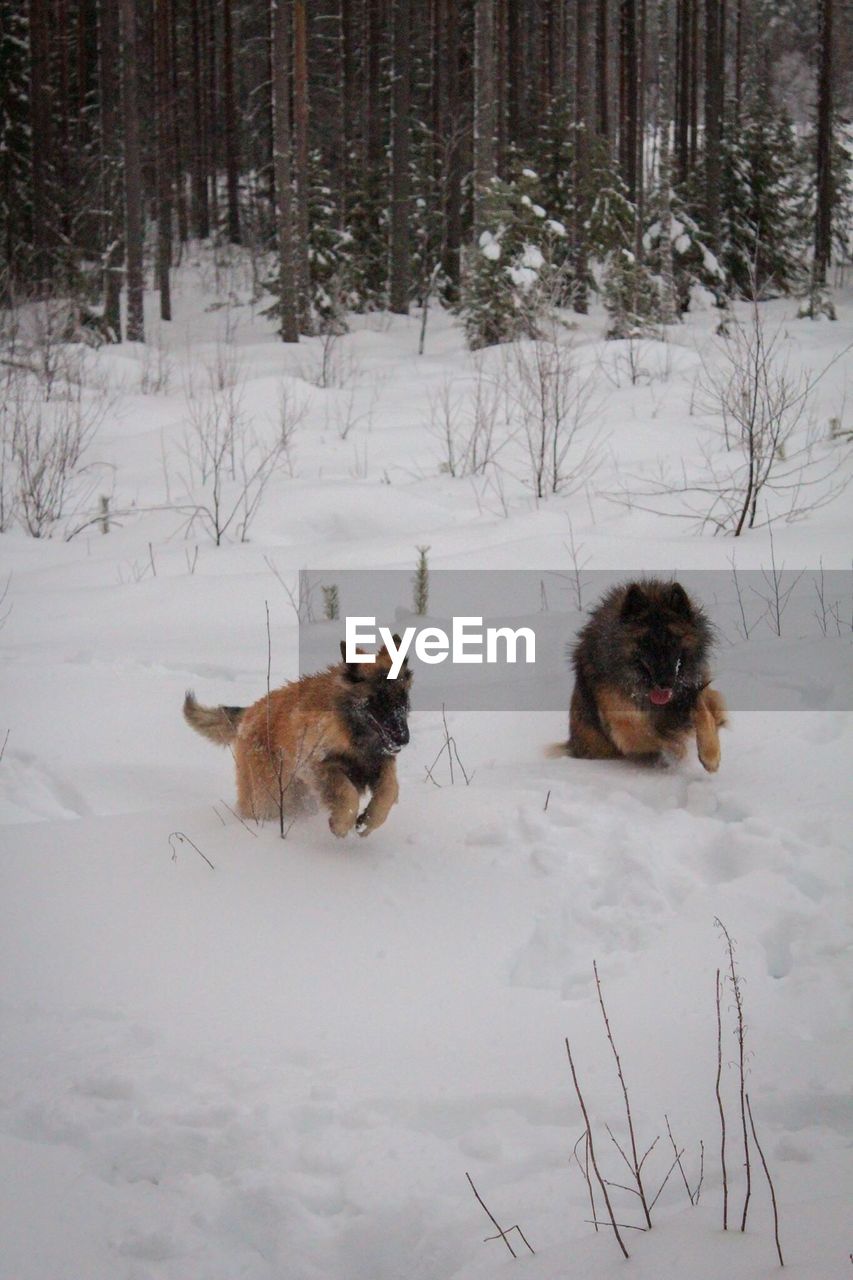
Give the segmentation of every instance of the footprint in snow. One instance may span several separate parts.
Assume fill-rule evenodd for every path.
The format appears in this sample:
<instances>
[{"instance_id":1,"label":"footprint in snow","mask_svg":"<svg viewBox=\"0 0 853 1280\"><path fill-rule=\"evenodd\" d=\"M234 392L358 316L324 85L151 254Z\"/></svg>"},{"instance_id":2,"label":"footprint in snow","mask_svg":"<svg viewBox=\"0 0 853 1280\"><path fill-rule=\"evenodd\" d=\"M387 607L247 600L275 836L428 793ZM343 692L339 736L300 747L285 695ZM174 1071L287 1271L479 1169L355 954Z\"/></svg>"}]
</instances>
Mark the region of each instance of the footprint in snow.
<instances>
[{"instance_id":1,"label":"footprint in snow","mask_svg":"<svg viewBox=\"0 0 853 1280\"><path fill-rule=\"evenodd\" d=\"M174 1240L168 1234L161 1232L144 1232L130 1231L126 1237L115 1245L116 1250L119 1255L149 1262L162 1262L179 1255Z\"/></svg>"}]
</instances>

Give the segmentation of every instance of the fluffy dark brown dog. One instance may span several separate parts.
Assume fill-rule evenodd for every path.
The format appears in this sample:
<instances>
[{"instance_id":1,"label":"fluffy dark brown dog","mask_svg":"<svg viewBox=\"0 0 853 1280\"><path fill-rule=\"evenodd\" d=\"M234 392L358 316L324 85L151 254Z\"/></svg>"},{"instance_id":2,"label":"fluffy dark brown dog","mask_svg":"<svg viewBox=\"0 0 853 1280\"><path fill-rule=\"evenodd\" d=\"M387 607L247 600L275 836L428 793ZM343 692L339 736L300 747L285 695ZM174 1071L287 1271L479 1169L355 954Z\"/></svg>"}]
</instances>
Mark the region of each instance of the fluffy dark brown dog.
<instances>
[{"instance_id":1,"label":"fluffy dark brown dog","mask_svg":"<svg viewBox=\"0 0 853 1280\"><path fill-rule=\"evenodd\" d=\"M664 755L683 759L690 739L695 737L700 761L708 772L717 771L720 761L719 726L726 724L726 708L721 694L710 687L709 656L712 644L712 629L707 617L679 583L653 579L620 585L607 593L582 629L573 650L575 684L570 706L569 741L562 750L575 758L600 759L627 757L655 760Z\"/></svg>"},{"instance_id":2,"label":"fluffy dark brown dog","mask_svg":"<svg viewBox=\"0 0 853 1280\"><path fill-rule=\"evenodd\" d=\"M411 674L405 662L396 680L388 678L391 659L384 647L373 661L343 662L274 691L249 707L201 707L189 691L184 702L184 717L193 728L220 745L230 745L235 756L239 813L246 818L283 820L317 807L318 802L328 810L330 830L342 837L355 827L364 836L383 824L398 796L395 756L410 739L407 722ZM372 796L363 812L359 813L362 796L369 790Z\"/></svg>"}]
</instances>

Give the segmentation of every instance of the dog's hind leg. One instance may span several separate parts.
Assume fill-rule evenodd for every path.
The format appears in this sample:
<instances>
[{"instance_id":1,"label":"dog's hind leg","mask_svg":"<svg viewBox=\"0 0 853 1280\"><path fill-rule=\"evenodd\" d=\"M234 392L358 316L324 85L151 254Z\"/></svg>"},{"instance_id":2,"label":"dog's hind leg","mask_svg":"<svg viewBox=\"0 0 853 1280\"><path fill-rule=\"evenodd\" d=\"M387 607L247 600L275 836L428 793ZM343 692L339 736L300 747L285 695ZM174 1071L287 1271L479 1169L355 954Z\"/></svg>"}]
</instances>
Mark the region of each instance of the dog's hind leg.
<instances>
[{"instance_id":1,"label":"dog's hind leg","mask_svg":"<svg viewBox=\"0 0 853 1280\"><path fill-rule=\"evenodd\" d=\"M264 743L239 737L234 750L237 781L237 808L241 816L257 821L280 819L283 812L289 811L289 776L286 769L283 754L279 751L269 751Z\"/></svg>"},{"instance_id":2,"label":"dog's hind leg","mask_svg":"<svg viewBox=\"0 0 853 1280\"><path fill-rule=\"evenodd\" d=\"M385 822L392 807L396 803L399 793L399 788L396 772L396 761L389 759L383 764L379 779L374 789L369 803L357 823L359 835L366 836Z\"/></svg>"}]
</instances>

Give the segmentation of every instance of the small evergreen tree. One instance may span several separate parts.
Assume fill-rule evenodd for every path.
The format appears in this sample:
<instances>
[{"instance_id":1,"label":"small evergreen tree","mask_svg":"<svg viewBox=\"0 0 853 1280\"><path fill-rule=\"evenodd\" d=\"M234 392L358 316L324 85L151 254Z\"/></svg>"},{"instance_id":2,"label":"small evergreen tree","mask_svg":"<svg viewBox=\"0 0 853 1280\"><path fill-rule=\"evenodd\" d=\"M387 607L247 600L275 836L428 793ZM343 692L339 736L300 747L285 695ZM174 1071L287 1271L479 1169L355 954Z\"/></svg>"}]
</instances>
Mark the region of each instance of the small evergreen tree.
<instances>
[{"instance_id":1,"label":"small evergreen tree","mask_svg":"<svg viewBox=\"0 0 853 1280\"><path fill-rule=\"evenodd\" d=\"M802 277L803 238L798 212L802 204L795 135L788 115L776 102L768 85L757 85L743 106L739 124L731 113L724 135L722 178L722 239L721 262L732 291L748 297L755 288L762 297L791 291Z\"/></svg>"},{"instance_id":2,"label":"small evergreen tree","mask_svg":"<svg viewBox=\"0 0 853 1280\"><path fill-rule=\"evenodd\" d=\"M717 294L723 293L726 278L721 266L705 241L697 223L691 216L680 197L674 190L669 195L670 212L669 231L671 239L675 289L679 309L682 314L689 309L691 288L698 283ZM654 213L662 197L657 191L650 202L653 220L643 236L643 245L649 270L656 275L660 273L661 245L663 221Z\"/></svg>"},{"instance_id":3,"label":"small evergreen tree","mask_svg":"<svg viewBox=\"0 0 853 1280\"><path fill-rule=\"evenodd\" d=\"M558 219L549 217L546 209L539 201L541 191L539 175L534 170L523 167L515 180L494 179L482 219L484 226L478 241L466 254L460 306L469 347L475 349L525 336L535 336L537 320L543 308L562 302L566 251L566 229Z\"/></svg>"},{"instance_id":4,"label":"small evergreen tree","mask_svg":"<svg viewBox=\"0 0 853 1280\"><path fill-rule=\"evenodd\" d=\"M656 281L644 263L628 247L611 252L606 263L602 284L602 298L610 320L606 334L609 339L621 339L640 336L654 330L660 319L660 297Z\"/></svg>"},{"instance_id":5,"label":"small evergreen tree","mask_svg":"<svg viewBox=\"0 0 853 1280\"><path fill-rule=\"evenodd\" d=\"M418 616L425 616L428 608L429 594L429 571L428 558L429 546L420 546L416 548L418 552L418 558L414 575L412 580L413 594L413 612Z\"/></svg>"}]
</instances>

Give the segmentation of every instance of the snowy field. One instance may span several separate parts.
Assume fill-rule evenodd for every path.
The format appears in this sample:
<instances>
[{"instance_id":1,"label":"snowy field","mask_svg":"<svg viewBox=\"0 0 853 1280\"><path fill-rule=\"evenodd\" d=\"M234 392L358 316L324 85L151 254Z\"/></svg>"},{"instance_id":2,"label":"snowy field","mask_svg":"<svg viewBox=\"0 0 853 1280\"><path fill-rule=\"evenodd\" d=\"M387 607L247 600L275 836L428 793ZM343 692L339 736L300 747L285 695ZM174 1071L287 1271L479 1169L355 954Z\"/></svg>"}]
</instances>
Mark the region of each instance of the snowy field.
<instances>
[{"instance_id":1,"label":"snowy field","mask_svg":"<svg viewBox=\"0 0 853 1280\"><path fill-rule=\"evenodd\" d=\"M102 397L106 412L89 447L86 505L108 492L114 521L107 537L93 524L65 542L82 509L38 541L17 530L0 536L0 666L1 833L0 1277L4 1280L488 1280L503 1276L660 1280L755 1280L778 1273L769 1191L754 1147L748 1229L739 1233L744 1186L732 989L724 990L722 1087L728 1125L729 1232L722 1232L715 972L728 962L716 917L734 937L746 1013L747 1091L776 1192L787 1276L825 1280L850 1274L849 891L851 716L846 710L733 713L717 776L692 759L673 769L544 758L544 747L565 736L569 671L549 713L452 713L448 720L471 785L440 760L433 785L425 775L445 740L440 714L412 708L412 741L400 757L401 802L371 838L335 841L320 816L293 826L287 837L236 819L231 759L190 733L179 712L188 685L207 703L249 704L266 689L268 605L274 684L297 672L296 578L299 568L413 568L421 545L432 569L571 569L572 555L591 570L729 569L770 566L766 528L733 542L623 499L631 477L694 461L714 424L694 408L702 361L713 366L715 311L700 307L662 343L605 344L597 309L571 335L578 364L589 372L593 411L583 434L599 464L590 482L537 504L516 441L491 477L450 476L434 408L446 392L464 398L477 379L453 320L431 311L424 356L417 356L420 318L354 317L352 332L324 352L319 338L285 349L247 298L247 280L201 261L177 273L172 325L159 327L150 297L148 350L126 345L86 356L85 393ZM189 509L204 487L186 454L191 412L217 368L254 432L276 432L283 395L291 439L243 543L232 524L219 548ZM654 1206L652 1231L625 1230L627 1265L608 1227L593 1228L587 1186L572 1149L585 1130L565 1051L569 1037L604 1177L624 1185L631 1177L605 1127L628 1143L623 1098L596 995L596 960L642 1153L661 1135L643 1170L651 1199L673 1163L667 1116L693 1192L705 1164L699 1204L692 1205L677 1167ZM788 568L850 568L850 491L798 523L775 523L774 556ZM765 305L791 357L817 372L853 337L853 298L832 325L796 320L793 301ZM828 438L831 418L850 430L849 358L832 366L815 393L814 422ZM519 1224L535 1254L512 1232L513 1258L474 1196L465 1173L504 1229ZM641 1226L636 1194L611 1189L618 1222Z\"/></svg>"}]
</instances>

